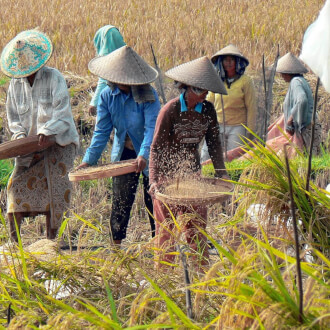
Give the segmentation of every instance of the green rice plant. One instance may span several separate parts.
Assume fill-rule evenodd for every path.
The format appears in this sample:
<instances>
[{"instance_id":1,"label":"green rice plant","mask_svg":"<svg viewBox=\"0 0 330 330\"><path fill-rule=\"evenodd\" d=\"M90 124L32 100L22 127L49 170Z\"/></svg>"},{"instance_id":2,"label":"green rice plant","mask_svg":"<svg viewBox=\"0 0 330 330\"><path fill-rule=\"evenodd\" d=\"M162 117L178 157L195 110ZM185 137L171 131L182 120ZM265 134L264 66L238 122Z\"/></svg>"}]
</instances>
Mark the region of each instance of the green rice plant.
<instances>
[{"instance_id":1,"label":"green rice plant","mask_svg":"<svg viewBox=\"0 0 330 330\"><path fill-rule=\"evenodd\" d=\"M311 176L313 180L317 182L321 187L325 187L328 182L330 175L329 169L330 159L330 154L323 149L321 155L313 157L312 162L312 169ZM232 181L239 181L241 175L251 164L251 160L245 159L234 159L233 161L225 163L227 171ZM306 165L306 157L298 157L291 160L291 162L295 167L299 169L299 172L302 176L306 174L307 170ZM208 176L214 176L215 173L213 164L208 164L202 167L202 171L203 175Z\"/></svg>"},{"instance_id":2,"label":"green rice plant","mask_svg":"<svg viewBox=\"0 0 330 330\"><path fill-rule=\"evenodd\" d=\"M95 251L86 250L76 254L58 254L51 258L40 259L37 253L26 252L22 246L15 249L10 254L12 261L5 266L1 262L0 273L0 323L5 325L7 309L11 302L13 312L10 327L15 327L76 329L81 328L110 329L143 329L162 328L185 329L234 328L271 328L275 324L280 328L296 327L321 329L326 324L329 288L328 278L330 263L327 257L320 252L315 251L315 256L324 263L302 263L302 270L304 275L305 295L304 317L302 325L297 322L297 289L295 283L294 259L280 250L273 247L264 231L262 241L240 230L242 245L235 251L224 243L220 244L210 235L204 233L217 249L219 256L203 277L192 274L190 288L193 293L194 305L194 319L190 320L185 313L185 298L181 267L166 269L160 272L153 269L153 259L141 261L141 255L148 247L147 243L141 251L131 249L111 252L107 249L99 249ZM45 284L52 280L57 284L52 290ZM147 285L139 284L142 279ZM84 218L83 223L90 222ZM61 297L63 291L68 293Z\"/></svg>"},{"instance_id":3,"label":"green rice plant","mask_svg":"<svg viewBox=\"0 0 330 330\"><path fill-rule=\"evenodd\" d=\"M289 207L289 189L284 158L278 155L272 150L265 147L263 141L255 135L256 143L248 140L244 148L249 155L248 164L243 171L240 180L236 184L237 207L235 215L230 222L222 226L234 226L241 236L241 247L233 249L228 244L229 253L214 240L209 239L217 249L221 260L225 257L232 261L234 265L238 265L243 250L251 247L251 242L256 244L257 254L249 260L249 264L245 263L242 272L250 274L246 277L235 274L239 290L230 295L226 290L215 293L230 297L222 305L221 314L214 319L213 323L218 322L219 328L230 327L244 328L250 325L253 328L279 328L300 326L308 328L322 328L329 320L327 309L328 304L326 298L329 293L329 262L328 258L320 253L318 249L329 255L329 234L330 202L324 191L313 182L311 192L305 192L306 177L304 174L307 161L301 153L297 150L299 157L291 161L291 173L294 183L294 198L297 216L300 221L300 233L304 239L303 243L314 247L312 251L313 255L320 257L319 262L328 266L324 267L320 266L316 274L314 266L303 263L302 267L304 275L304 287L308 288L304 298L305 305L310 304L311 295L310 286L321 286L317 291L324 298L319 300L318 295L314 295L313 300L321 305L323 312L319 314L316 307L305 312L301 325L299 321L299 294L296 284L296 277L294 265L297 261L285 253L273 247L277 245L282 249L283 245L294 245L292 234L284 240L283 229L286 225L286 234L292 231ZM272 224L276 224L278 231L268 230L269 238L260 226L259 230L262 234L259 240L246 233L240 223L250 224L250 217L246 210L255 205L265 205L258 213L258 223L270 229ZM227 277L228 267L221 262L212 266L210 280L214 287L218 287L213 277L217 270L222 287L229 289L237 287ZM328 167L322 168L322 161L316 160L322 171L328 171ZM322 158L327 164L328 154L323 153ZM202 295L207 292L197 290L200 300ZM258 303L254 305L252 297L257 297ZM244 305L243 309L238 307L240 301ZM249 300L247 307L244 302ZM234 232L232 227L228 231ZM229 313L234 309L235 313Z\"/></svg>"},{"instance_id":4,"label":"green rice plant","mask_svg":"<svg viewBox=\"0 0 330 330\"><path fill-rule=\"evenodd\" d=\"M11 78L5 77L1 77L0 80L0 86L2 86L6 84L10 79Z\"/></svg>"},{"instance_id":5,"label":"green rice plant","mask_svg":"<svg viewBox=\"0 0 330 330\"><path fill-rule=\"evenodd\" d=\"M250 205L256 204L264 204L264 210L258 215L270 224L276 219L286 225L290 225L289 192L289 185L287 177L285 161L283 156L279 155L273 150L265 146L262 140L254 134L256 140L245 144L245 150L249 156L250 166L245 169L237 185L236 193L240 200L236 213L237 217L243 217ZM292 181L294 202L296 206L296 217L301 222L300 231L303 238L303 243L307 243L327 253L329 252L330 242L329 232L330 230L330 224L328 220L330 217L330 200L327 196L325 190L319 187L312 181L310 185L311 187L310 191L305 191L306 177L304 176L305 170L300 170L307 168L307 161L303 154L297 149L298 158L294 161L290 161L291 177Z\"/></svg>"},{"instance_id":6,"label":"green rice plant","mask_svg":"<svg viewBox=\"0 0 330 330\"><path fill-rule=\"evenodd\" d=\"M305 291L304 317L301 323L298 321L299 311L298 291L296 283L295 259L272 247L265 232L263 232L263 240L259 240L241 231L243 237L242 244L237 251L229 251L208 236L218 251L220 260L214 264L201 282L191 285L191 290L196 293L194 309L196 314L207 301L216 300L221 305L219 313L215 315L212 324L217 324L217 328L240 328L263 329L276 328L280 329L294 327L322 329L326 325L329 318L327 297L330 292L329 280L329 259L322 255L326 262L326 267L316 264L302 263Z\"/></svg>"},{"instance_id":7,"label":"green rice plant","mask_svg":"<svg viewBox=\"0 0 330 330\"><path fill-rule=\"evenodd\" d=\"M8 180L11 174L13 169L13 165L11 160L4 159L6 160L0 160L0 187L2 188L6 187Z\"/></svg>"},{"instance_id":8,"label":"green rice plant","mask_svg":"<svg viewBox=\"0 0 330 330\"><path fill-rule=\"evenodd\" d=\"M297 215L301 222L301 234L313 257L310 261L302 260L304 296L304 318L300 324L298 320L298 292L296 282L295 260L286 248L293 246L289 213L285 165L282 159L268 150L266 154L258 143L255 157L242 163L228 165L242 172L236 186L236 198L234 204L235 216L218 213L205 234L219 255L211 257L210 267L203 276L190 269L191 285L187 287L183 280L183 270L180 264L161 270L154 269L155 253L152 242L131 242L128 248L114 250L109 248L88 249L88 246L98 245L111 246L103 206L98 214L95 210L84 210L90 208L91 191L84 190L78 202L83 205L84 213L76 212L66 218L60 229L59 240L74 227L79 229L76 239L77 251L59 251L50 257L46 252L28 252L21 237L18 247L12 246L4 255L0 250L0 327L6 325L8 306L12 309L10 328L81 329L157 329L161 328L186 329L265 329L278 328L325 329L329 321L329 298L330 290L329 279L330 261L324 241L317 243L315 237L323 239L322 232L326 227L325 223L329 203L325 192L314 184L301 206L297 194L305 194L303 168L306 162L302 156L291 162ZM251 221L246 209L254 203L266 205L256 226L256 231L250 231ZM193 302L193 320L186 316L185 291L191 289ZM319 223L319 227L304 231L301 211L306 219ZM307 202L314 208L309 219ZM274 223L280 227L277 232L271 230ZM97 186L92 188L104 191L104 186ZM230 233L237 244L231 244ZM3 217L2 226L7 227ZM306 250L301 253L303 259ZM181 238L176 237L181 245Z\"/></svg>"},{"instance_id":9,"label":"green rice plant","mask_svg":"<svg viewBox=\"0 0 330 330\"><path fill-rule=\"evenodd\" d=\"M238 181L244 169L250 165L250 161L246 160L233 160L233 161L225 163L228 174L233 181ZM203 175L208 176L214 176L215 173L213 164L209 164L202 167L202 171Z\"/></svg>"},{"instance_id":10,"label":"green rice plant","mask_svg":"<svg viewBox=\"0 0 330 330\"><path fill-rule=\"evenodd\" d=\"M35 327L44 325L71 328L87 327L119 329L124 328L140 329L155 328L174 328L189 324L189 328L197 328L187 318L181 310L162 288L152 279L156 294L160 296L164 307L168 306L168 311L170 318L163 322L149 320L148 324L134 324L130 327L123 326L124 320L120 305L126 300L127 307L131 305L133 299L137 294L134 288L135 277L141 277L141 272L148 277L146 271L140 269L142 264L134 262L136 257L120 251L111 255L107 253L102 257L102 251L87 251L78 255L59 255L45 261L38 259L36 254L25 252L20 241L17 249L10 256L13 262L0 268L1 283L0 290L0 300L2 304L0 310L1 323L5 324L6 310L11 302L12 306L13 316L11 326L16 327L20 326ZM45 286L47 281L57 282L56 288L46 291ZM57 297L62 289L69 290L71 294L62 298ZM93 230L99 229L92 224ZM9 270L16 269L14 274ZM89 223L85 219L82 223ZM63 225L62 231L66 230ZM127 292L123 293L124 287Z\"/></svg>"}]
</instances>

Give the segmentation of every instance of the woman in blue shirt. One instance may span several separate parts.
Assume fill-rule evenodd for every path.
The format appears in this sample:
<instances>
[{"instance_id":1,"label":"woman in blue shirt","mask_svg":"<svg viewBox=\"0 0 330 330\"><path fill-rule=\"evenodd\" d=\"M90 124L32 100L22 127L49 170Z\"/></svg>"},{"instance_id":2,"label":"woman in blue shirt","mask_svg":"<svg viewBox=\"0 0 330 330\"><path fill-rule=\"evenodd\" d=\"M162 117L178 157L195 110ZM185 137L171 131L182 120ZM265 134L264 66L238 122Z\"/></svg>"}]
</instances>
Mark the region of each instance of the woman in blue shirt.
<instances>
[{"instance_id":1,"label":"woman in blue shirt","mask_svg":"<svg viewBox=\"0 0 330 330\"><path fill-rule=\"evenodd\" d=\"M137 173L131 173L113 178L113 194L112 209L110 221L112 237L115 244L120 244L125 237L131 209L134 201L140 175L143 171L144 197L146 206L151 214L153 210L151 198L149 194L148 161L156 120L160 109L160 105L157 93L149 84L157 78L158 73L128 46L124 46L108 55L95 58L89 63L89 71L108 81L108 85L101 93L97 111L97 120L90 147L87 150L82 162L77 168L81 168L96 164L106 146L113 128L115 133L111 156L111 162L136 158L137 166ZM150 216L151 229L154 236L154 219Z\"/></svg>"}]
</instances>

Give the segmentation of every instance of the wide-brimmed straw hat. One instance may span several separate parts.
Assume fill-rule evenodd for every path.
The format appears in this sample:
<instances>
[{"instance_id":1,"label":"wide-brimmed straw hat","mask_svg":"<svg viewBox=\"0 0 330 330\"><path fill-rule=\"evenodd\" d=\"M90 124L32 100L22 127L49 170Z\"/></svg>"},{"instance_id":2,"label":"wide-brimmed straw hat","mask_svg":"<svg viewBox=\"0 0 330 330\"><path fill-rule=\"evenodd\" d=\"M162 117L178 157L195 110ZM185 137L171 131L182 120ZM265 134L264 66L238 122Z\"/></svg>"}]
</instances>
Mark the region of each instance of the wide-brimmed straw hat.
<instances>
[{"instance_id":1,"label":"wide-brimmed straw hat","mask_svg":"<svg viewBox=\"0 0 330 330\"><path fill-rule=\"evenodd\" d=\"M247 62L247 66L249 63L248 59L242 55L242 54L236 46L232 44L229 44L229 45L225 47L216 53L211 57L211 61L214 63L216 62L219 56L227 56L227 55L240 57L241 58Z\"/></svg>"},{"instance_id":2,"label":"wide-brimmed straw hat","mask_svg":"<svg viewBox=\"0 0 330 330\"><path fill-rule=\"evenodd\" d=\"M98 57L91 60L88 65L89 70L94 74L113 83L127 85L141 85L151 83L157 78L158 72L142 59L133 49L128 46L124 46L107 55Z\"/></svg>"},{"instance_id":3,"label":"wide-brimmed straw hat","mask_svg":"<svg viewBox=\"0 0 330 330\"><path fill-rule=\"evenodd\" d=\"M20 33L6 45L2 52L0 62L1 69L4 74L10 77L17 78L27 77L36 72L43 66L44 66L51 56L53 51L52 41L44 34L37 30L28 30Z\"/></svg>"},{"instance_id":4,"label":"wide-brimmed straw hat","mask_svg":"<svg viewBox=\"0 0 330 330\"><path fill-rule=\"evenodd\" d=\"M280 73L297 74L303 74L308 72L308 71L301 61L291 53L290 52L280 58L277 65L276 72Z\"/></svg>"},{"instance_id":5,"label":"wide-brimmed straw hat","mask_svg":"<svg viewBox=\"0 0 330 330\"><path fill-rule=\"evenodd\" d=\"M227 94L226 89L209 58L205 56L183 64L182 64L171 69L166 72L165 75L174 80L180 82L189 86L195 87L214 92L220 94Z\"/></svg>"}]
</instances>

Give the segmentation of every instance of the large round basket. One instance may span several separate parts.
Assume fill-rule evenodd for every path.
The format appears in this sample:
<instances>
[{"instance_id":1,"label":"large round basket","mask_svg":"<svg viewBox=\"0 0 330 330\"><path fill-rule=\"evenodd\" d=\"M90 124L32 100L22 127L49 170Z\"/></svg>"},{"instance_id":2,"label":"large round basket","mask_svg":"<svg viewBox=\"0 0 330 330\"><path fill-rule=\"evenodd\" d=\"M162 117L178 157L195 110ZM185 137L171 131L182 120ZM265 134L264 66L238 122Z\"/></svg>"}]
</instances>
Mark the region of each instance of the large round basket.
<instances>
[{"instance_id":1,"label":"large round basket","mask_svg":"<svg viewBox=\"0 0 330 330\"><path fill-rule=\"evenodd\" d=\"M172 180L167 182L161 186L159 190L155 194L156 199L168 204L177 205L209 205L223 202L229 199L234 188L233 184L220 179L206 178L201 178L197 180L190 179Z\"/></svg>"},{"instance_id":2,"label":"large round basket","mask_svg":"<svg viewBox=\"0 0 330 330\"><path fill-rule=\"evenodd\" d=\"M136 160L132 159L133 160L128 160L116 162L111 163L98 166L91 166L83 168L73 172L69 172L69 181L80 181L98 179L117 176L134 172L137 170L137 164Z\"/></svg>"},{"instance_id":3,"label":"large round basket","mask_svg":"<svg viewBox=\"0 0 330 330\"><path fill-rule=\"evenodd\" d=\"M39 139L38 135L28 136L28 137L15 140L6 142L0 144L0 160L15 157L24 156L33 153L41 151L55 144L55 136L50 136L48 142L43 147L39 146Z\"/></svg>"}]
</instances>

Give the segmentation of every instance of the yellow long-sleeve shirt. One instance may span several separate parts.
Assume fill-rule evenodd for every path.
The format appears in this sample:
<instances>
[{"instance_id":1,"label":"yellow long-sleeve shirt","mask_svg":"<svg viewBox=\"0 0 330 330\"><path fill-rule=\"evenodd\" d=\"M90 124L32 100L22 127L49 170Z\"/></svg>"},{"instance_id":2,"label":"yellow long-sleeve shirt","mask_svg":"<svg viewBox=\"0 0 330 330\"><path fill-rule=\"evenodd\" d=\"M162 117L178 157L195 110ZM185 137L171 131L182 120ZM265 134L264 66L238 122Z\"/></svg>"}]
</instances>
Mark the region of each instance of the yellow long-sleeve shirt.
<instances>
[{"instance_id":1,"label":"yellow long-sleeve shirt","mask_svg":"<svg viewBox=\"0 0 330 330\"><path fill-rule=\"evenodd\" d=\"M232 126L243 124L247 126L254 131L256 126L256 115L257 111L255 91L253 82L251 78L243 74L240 78L232 83L229 88L225 81L225 85L228 95L223 95L224 108L225 114L225 125ZM223 123L223 118L221 100L221 95L209 92L207 96L207 100L214 104L217 114L219 123Z\"/></svg>"}]
</instances>

